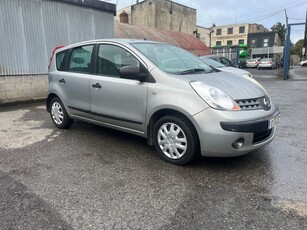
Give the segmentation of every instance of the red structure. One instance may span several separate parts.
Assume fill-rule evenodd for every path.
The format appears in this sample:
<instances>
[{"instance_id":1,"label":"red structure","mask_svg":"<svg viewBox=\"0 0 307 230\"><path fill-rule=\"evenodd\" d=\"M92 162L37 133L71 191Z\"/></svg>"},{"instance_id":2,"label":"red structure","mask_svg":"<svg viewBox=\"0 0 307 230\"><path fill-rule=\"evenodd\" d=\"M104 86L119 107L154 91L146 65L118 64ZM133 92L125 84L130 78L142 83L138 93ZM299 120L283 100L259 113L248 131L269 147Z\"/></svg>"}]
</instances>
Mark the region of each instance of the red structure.
<instances>
[{"instance_id":1,"label":"red structure","mask_svg":"<svg viewBox=\"0 0 307 230\"><path fill-rule=\"evenodd\" d=\"M140 26L136 26L124 23L119 23L115 22L115 38L127 38L134 39L149 40L162 42L174 45L182 48L198 56L208 55L211 54L211 51L202 41L191 35L180 32L176 32L153 28Z\"/></svg>"}]
</instances>

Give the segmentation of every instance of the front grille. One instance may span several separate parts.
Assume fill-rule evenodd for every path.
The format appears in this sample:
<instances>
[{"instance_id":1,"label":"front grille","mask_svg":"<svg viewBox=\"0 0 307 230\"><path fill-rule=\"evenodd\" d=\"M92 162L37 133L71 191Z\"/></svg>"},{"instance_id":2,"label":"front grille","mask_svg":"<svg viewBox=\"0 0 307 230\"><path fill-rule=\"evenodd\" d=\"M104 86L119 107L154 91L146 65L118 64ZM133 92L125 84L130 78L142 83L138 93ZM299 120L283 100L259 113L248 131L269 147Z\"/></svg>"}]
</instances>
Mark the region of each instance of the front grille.
<instances>
[{"instance_id":1,"label":"front grille","mask_svg":"<svg viewBox=\"0 0 307 230\"><path fill-rule=\"evenodd\" d=\"M272 131L272 129L268 129L270 130L262 131L264 132L254 133L253 141L253 144L260 142L266 139L271 135Z\"/></svg>"},{"instance_id":2,"label":"front grille","mask_svg":"<svg viewBox=\"0 0 307 230\"><path fill-rule=\"evenodd\" d=\"M238 105L239 106L241 110L251 110L264 109L263 104L262 106L261 100L263 100L263 97L259 98L253 99L245 99L235 100Z\"/></svg>"}]
</instances>

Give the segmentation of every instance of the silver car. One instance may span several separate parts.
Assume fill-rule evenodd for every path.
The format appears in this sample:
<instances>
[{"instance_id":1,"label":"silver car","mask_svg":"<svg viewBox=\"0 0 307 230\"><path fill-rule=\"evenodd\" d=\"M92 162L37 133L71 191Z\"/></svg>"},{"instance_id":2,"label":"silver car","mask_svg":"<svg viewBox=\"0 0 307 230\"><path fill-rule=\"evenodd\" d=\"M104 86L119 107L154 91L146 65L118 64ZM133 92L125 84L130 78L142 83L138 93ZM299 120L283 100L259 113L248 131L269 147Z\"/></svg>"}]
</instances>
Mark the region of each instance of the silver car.
<instances>
[{"instance_id":1,"label":"silver car","mask_svg":"<svg viewBox=\"0 0 307 230\"><path fill-rule=\"evenodd\" d=\"M246 60L246 67L249 68L257 68L260 62L260 60L258 59L250 59Z\"/></svg>"},{"instance_id":2,"label":"silver car","mask_svg":"<svg viewBox=\"0 0 307 230\"><path fill-rule=\"evenodd\" d=\"M263 58L265 59L261 59L257 67L258 69L258 70L266 68L275 69L276 69L276 62L274 61L270 58Z\"/></svg>"},{"instance_id":3,"label":"silver car","mask_svg":"<svg viewBox=\"0 0 307 230\"><path fill-rule=\"evenodd\" d=\"M225 72L236 74L246 77L252 77L252 74L249 72L242 69L236 68L237 67L225 66L225 65L206 56L201 56L200 58L206 63L212 67L222 71Z\"/></svg>"},{"instance_id":4,"label":"silver car","mask_svg":"<svg viewBox=\"0 0 307 230\"><path fill-rule=\"evenodd\" d=\"M264 88L254 79L222 72L217 72L194 55L180 48L161 43L139 40L120 40L112 39L89 41L71 45L55 50L49 68L49 90L46 102L47 109L55 126L62 129L70 127L75 119L84 121L138 135L148 139L148 145L154 145L158 154L165 160L174 164L183 165L195 159L198 155L216 157L228 157L242 155L264 146L273 140L275 133L275 126L279 112L278 108L273 104Z\"/></svg>"}]
</instances>

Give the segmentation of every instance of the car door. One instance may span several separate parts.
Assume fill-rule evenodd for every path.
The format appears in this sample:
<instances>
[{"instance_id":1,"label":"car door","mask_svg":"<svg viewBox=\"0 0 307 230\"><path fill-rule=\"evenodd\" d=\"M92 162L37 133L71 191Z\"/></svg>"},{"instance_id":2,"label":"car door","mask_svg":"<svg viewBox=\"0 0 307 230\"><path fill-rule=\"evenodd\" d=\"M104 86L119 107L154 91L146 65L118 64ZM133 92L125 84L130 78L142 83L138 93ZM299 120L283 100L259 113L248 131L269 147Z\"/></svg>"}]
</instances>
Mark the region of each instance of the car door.
<instances>
[{"instance_id":1,"label":"car door","mask_svg":"<svg viewBox=\"0 0 307 230\"><path fill-rule=\"evenodd\" d=\"M97 52L96 75L93 75L91 81L91 111L95 118L95 119L108 124L114 127L122 128L143 133L145 128L145 120L147 104L147 91L148 83L135 80L120 78L119 69L124 66L135 66L140 67L141 63L132 54L122 47L116 45L106 44L100 44Z\"/></svg>"},{"instance_id":2,"label":"car door","mask_svg":"<svg viewBox=\"0 0 307 230\"><path fill-rule=\"evenodd\" d=\"M61 72L58 80L61 85L62 97L65 104L68 108L71 114L72 114L84 117L90 117L90 88L91 74L90 76L91 68L91 61L92 57L93 45L87 45L74 48L71 51L67 61L67 66L65 71Z\"/></svg>"}]
</instances>

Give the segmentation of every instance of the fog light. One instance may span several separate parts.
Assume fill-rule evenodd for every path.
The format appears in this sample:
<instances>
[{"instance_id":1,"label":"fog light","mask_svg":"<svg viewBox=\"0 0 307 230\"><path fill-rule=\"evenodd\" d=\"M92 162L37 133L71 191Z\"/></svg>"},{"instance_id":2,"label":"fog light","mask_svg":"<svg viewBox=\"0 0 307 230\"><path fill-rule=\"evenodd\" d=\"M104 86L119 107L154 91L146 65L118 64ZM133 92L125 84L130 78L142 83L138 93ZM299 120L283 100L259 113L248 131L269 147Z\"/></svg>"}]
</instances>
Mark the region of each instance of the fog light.
<instances>
[{"instance_id":1,"label":"fog light","mask_svg":"<svg viewBox=\"0 0 307 230\"><path fill-rule=\"evenodd\" d=\"M239 138L239 139L232 143L232 147L235 149L238 149L242 147L245 141L245 139L243 138Z\"/></svg>"}]
</instances>

